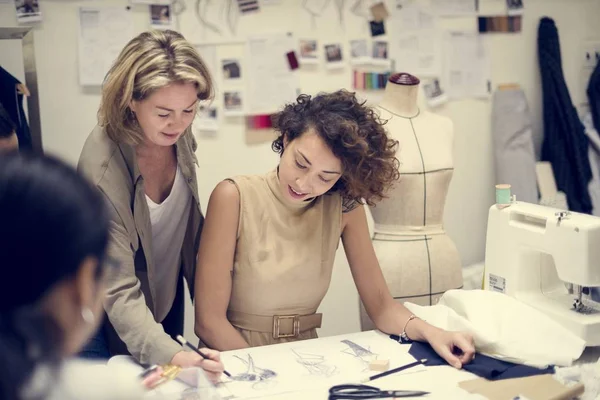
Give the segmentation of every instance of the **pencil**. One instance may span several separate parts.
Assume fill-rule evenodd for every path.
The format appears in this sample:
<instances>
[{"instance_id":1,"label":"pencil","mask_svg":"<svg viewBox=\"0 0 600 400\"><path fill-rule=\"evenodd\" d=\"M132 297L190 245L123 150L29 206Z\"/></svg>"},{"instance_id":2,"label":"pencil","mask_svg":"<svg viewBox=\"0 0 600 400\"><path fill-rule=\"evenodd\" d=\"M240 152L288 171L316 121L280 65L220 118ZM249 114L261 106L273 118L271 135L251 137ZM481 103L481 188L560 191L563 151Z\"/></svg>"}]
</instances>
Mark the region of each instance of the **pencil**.
<instances>
[{"instance_id":1,"label":"pencil","mask_svg":"<svg viewBox=\"0 0 600 400\"><path fill-rule=\"evenodd\" d=\"M395 373L423 364L427 362L427 359L421 359L409 364L404 365L384 372L377 374L365 379L364 382L367 382Z\"/></svg>"},{"instance_id":2,"label":"pencil","mask_svg":"<svg viewBox=\"0 0 600 400\"><path fill-rule=\"evenodd\" d=\"M202 357L204 359L210 359L209 357L204 354L197 348L190 343L184 338L180 335L179 335L175 338L184 346L186 346ZM225 370L223 372L227 377L231 377L231 374Z\"/></svg>"}]
</instances>

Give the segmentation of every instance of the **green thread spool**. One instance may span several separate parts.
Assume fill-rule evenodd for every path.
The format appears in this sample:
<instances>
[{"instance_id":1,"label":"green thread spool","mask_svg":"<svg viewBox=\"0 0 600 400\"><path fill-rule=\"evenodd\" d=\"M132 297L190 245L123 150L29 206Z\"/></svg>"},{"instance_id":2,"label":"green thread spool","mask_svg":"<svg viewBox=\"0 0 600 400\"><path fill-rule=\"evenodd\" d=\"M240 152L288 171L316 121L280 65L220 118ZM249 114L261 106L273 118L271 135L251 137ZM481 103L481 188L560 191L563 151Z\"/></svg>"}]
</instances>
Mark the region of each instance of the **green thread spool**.
<instances>
[{"instance_id":1,"label":"green thread spool","mask_svg":"<svg viewBox=\"0 0 600 400\"><path fill-rule=\"evenodd\" d=\"M499 184L495 186L496 190L496 204L498 208L503 208L508 207L511 203L512 198L511 195L511 184Z\"/></svg>"}]
</instances>

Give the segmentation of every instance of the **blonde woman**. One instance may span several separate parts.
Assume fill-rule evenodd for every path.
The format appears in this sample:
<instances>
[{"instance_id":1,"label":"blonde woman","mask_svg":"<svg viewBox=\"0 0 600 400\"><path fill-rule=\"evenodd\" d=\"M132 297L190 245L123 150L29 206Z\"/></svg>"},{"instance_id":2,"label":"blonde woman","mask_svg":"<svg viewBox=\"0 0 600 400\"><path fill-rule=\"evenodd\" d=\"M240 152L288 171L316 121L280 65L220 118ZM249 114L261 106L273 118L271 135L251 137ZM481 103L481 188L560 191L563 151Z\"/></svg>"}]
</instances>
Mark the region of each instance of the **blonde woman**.
<instances>
[{"instance_id":1,"label":"blonde woman","mask_svg":"<svg viewBox=\"0 0 600 400\"><path fill-rule=\"evenodd\" d=\"M193 294L196 259L203 220L198 195L194 153L196 146L190 127L199 104L213 95L213 85L209 71L195 48L178 33L167 30L142 33L127 44L106 76L102 91L102 99L98 115L99 123L87 138L77 168L89 177L105 196L111 212L109 255L120 263L120 268L110 272L104 307L108 318L99 331L87 345L81 355L88 358L107 358L116 354L131 354L142 364L167 364L202 367L214 382L224 370L218 352L205 349L211 360L204 360L195 353L184 351L173 338L183 332L183 277Z\"/></svg>"}]
</instances>

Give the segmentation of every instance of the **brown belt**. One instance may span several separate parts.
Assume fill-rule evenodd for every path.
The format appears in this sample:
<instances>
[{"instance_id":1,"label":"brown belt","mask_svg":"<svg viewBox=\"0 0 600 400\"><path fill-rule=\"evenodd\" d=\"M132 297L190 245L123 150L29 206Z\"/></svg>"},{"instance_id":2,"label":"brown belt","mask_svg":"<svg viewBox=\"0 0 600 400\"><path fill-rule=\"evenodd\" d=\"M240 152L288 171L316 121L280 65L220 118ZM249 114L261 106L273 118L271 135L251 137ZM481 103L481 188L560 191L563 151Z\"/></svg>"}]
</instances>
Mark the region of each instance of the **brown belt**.
<instances>
[{"instance_id":1,"label":"brown belt","mask_svg":"<svg viewBox=\"0 0 600 400\"><path fill-rule=\"evenodd\" d=\"M267 316L250 314L232 310L228 310L227 315L228 319L234 326L251 331L266 332L272 333L274 339L285 338L296 338L302 332L321 327L322 317L322 313L317 313L306 315L291 314Z\"/></svg>"}]
</instances>

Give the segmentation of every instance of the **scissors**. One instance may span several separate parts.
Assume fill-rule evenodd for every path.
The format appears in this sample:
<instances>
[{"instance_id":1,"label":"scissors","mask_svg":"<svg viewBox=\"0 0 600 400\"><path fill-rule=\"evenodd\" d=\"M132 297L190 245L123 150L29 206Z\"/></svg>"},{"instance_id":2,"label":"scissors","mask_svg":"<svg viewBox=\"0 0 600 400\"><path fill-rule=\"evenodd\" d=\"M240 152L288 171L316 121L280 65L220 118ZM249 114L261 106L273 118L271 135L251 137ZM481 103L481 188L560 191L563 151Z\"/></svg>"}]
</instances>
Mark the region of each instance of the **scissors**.
<instances>
[{"instance_id":1,"label":"scissors","mask_svg":"<svg viewBox=\"0 0 600 400\"><path fill-rule=\"evenodd\" d=\"M329 400L340 400L367 399L390 398L419 397L429 394L429 392L422 391L402 390L382 390L376 387L366 385L354 384L343 384L334 386L329 389Z\"/></svg>"}]
</instances>

